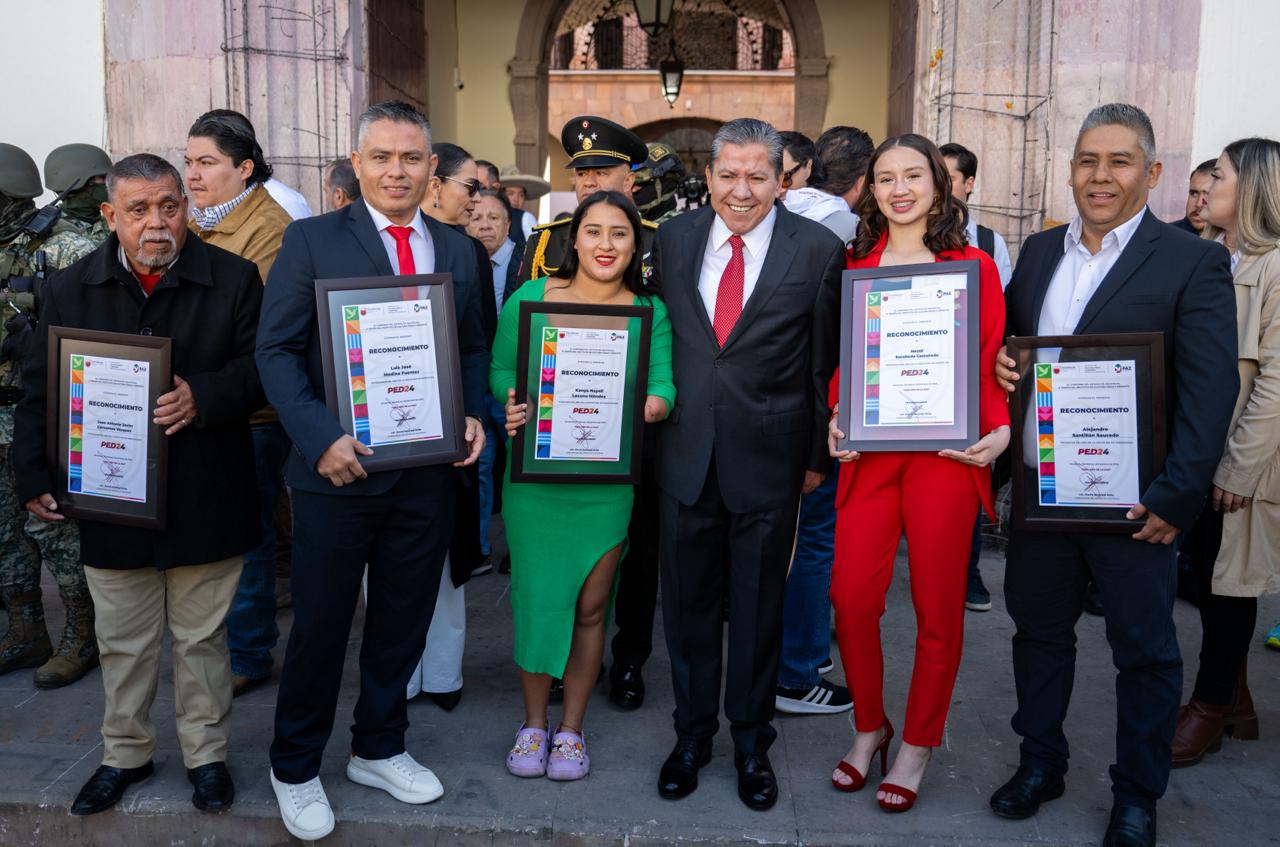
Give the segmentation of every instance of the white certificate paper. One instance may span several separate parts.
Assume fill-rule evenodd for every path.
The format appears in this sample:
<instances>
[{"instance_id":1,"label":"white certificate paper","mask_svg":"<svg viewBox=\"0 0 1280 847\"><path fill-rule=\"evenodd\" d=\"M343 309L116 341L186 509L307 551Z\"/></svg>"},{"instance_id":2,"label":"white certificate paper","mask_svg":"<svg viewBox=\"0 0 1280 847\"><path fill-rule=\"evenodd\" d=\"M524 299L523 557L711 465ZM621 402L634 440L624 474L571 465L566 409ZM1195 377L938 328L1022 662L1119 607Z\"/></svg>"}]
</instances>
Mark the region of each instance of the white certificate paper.
<instances>
[{"instance_id":1,"label":"white certificate paper","mask_svg":"<svg viewBox=\"0 0 1280 847\"><path fill-rule=\"evenodd\" d=\"M443 438L440 391L433 346L435 337L431 301L422 300L375 303L344 307L348 338L348 375L351 382L355 436L372 447Z\"/></svg>"},{"instance_id":2,"label":"white certificate paper","mask_svg":"<svg viewBox=\"0 0 1280 847\"><path fill-rule=\"evenodd\" d=\"M150 418L148 400L149 362L88 355L74 354L70 356L70 413L68 491L118 500L146 503L147 455Z\"/></svg>"},{"instance_id":3,"label":"white certificate paper","mask_svg":"<svg viewBox=\"0 0 1280 847\"><path fill-rule=\"evenodd\" d=\"M1042 506L1099 506L1127 508L1140 502L1135 361L1100 361L1035 364L1037 401L1039 501Z\"/></svg>"},{"instance_id":4,"label":"white certificate paper","mask_svg":"<svg viewBox=\"0 0 1280 847\"><path fill-rule=\"evenodd\" d=\"M624 407L629 335L626 330L545 327L544 332L543 377L539 400L539 421L535 457L555 460L618 461L621 457L622 416Z\"/></svg>"},{"instance_id":5,"label":"white certificate paper","mask_svg":"<svg viewBox=\"0 0 1280 847\"><path fill-rule=\"evenodd\" d=\"M913 278L913 287L906 290L868 293L868 328L872 327L873 299L878 299L878 340L868 331L866 355L868 365L866 377L867 387L871 389L872 379L878 377L878 403L864 402L864 426L920 426L953 424L955 416L955 338L958 296L966 281L964 274ZM873 377L872 362L878 369Z\"/></svg>"}]
</instances>

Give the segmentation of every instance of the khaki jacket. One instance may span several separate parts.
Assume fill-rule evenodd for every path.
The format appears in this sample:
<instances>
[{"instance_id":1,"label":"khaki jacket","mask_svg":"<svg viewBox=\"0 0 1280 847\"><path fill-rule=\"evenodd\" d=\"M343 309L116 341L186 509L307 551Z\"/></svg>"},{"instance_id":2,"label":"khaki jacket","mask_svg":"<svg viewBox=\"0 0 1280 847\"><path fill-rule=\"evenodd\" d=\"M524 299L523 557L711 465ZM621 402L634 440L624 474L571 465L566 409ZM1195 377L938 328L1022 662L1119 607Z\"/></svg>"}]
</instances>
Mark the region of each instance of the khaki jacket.
<instances>
[{"instance_id":1,"label":"khaki jacket","mask_svg":"<svg viewBox=\"0 0 1280 847\"><path fill-rule=\"evenodd\" d=\"M1234 275L1239 353L1240 391L1234 411L1227 446L1216 473L1213 484L1227 491L1253 498L1249 507L1224 516L1223 540L1215 566L1212 591L1218 595L1247 597L1280 592L1280 243L1264 255L1243 257Z\"/></svg>"},{"instance_id":2,"label":"khaki jacket","mask_svg":"<svg viewBox=\"0 0 1280 847\"><path fill-rule=\"evenodd\" d=\"M285 228L292 222L292 218L270 195L263 185L259 185L210 231L204 231L195 225L194 219L189 221L189 228L203 240L257 264L262 281L266 282L269 271L281 246Z\"/></svg>"}]
</instances>

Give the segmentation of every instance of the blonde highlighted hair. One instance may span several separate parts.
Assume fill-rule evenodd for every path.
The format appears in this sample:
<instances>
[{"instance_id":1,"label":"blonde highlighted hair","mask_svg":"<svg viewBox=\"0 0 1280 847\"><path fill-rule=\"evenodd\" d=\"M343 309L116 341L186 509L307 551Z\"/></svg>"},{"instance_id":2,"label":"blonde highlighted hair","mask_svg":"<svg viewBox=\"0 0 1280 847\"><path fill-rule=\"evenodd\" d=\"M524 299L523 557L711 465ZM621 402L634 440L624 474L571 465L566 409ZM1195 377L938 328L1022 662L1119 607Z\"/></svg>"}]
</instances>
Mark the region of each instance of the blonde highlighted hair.
<instances>
[{"instance_id":1,"label":"blonde highlighted hair","mask_svg":"<svg viewBox=\"0 0 1280 847\"><path fill-rule=\"evenodd\" d=\"M1280 142L1262 137L1253 137L1234 141L1223 150L1237 174L1236 193L1237 247L1243 255L1260 255L1280 246ZM1222 229L1207 224L1202 236L1216 240L1222 233Z\"/></svg>"}]
</instances>

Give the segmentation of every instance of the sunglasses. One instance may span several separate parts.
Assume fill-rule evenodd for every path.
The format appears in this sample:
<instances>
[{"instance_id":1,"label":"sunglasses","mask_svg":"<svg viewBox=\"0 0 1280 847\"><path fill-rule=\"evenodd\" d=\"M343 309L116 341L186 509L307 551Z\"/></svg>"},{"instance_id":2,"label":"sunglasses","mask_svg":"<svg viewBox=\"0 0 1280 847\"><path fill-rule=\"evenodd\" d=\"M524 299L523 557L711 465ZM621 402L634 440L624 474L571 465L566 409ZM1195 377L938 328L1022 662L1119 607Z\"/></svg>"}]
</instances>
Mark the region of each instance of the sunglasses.
<instances>
[{"instance_id":1,"label":"sunglasses","mask_svg":"<svg viewBox=\"0 0 1280 847\"><path fill-rule=\"evenodd\" d=\"M798 170L804 167L809 162L805 161L798 164L792 168L783 172L782 176L781 183L784 188L790 188L795 174Z\"/></svg>"},{"instance_id":2,"label":"sunglasses","mask_svg":"<svg viewBox=\"0 0 1280 847\"><path fill-rule=\"evenodd\" d=\"M479 181L476 179L463 180L447 176L446 175L443 179L455 182L465 186L469 197L475 197L481 188Z\"/></svg>"}]
</instances>

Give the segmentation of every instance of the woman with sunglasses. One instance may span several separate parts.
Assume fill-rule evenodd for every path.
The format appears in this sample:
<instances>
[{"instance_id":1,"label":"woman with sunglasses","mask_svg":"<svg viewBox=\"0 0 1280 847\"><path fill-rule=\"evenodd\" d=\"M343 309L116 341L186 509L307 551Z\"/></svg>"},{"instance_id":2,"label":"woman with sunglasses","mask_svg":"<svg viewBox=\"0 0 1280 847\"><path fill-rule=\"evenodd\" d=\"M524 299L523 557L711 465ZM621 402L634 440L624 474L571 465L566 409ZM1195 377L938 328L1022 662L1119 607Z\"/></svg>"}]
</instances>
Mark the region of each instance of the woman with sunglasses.
<instances>
[{"instance_id":1,"label":"woman with sunglasses","mask_svg":"<svg viewBox=\"0 0 1280 847\"><path fill-rule=\"evenodd\" d=\"M782 202L789 211L819 223L829 229L847 245L853 240L859 218L851 211L849 201L826 185L826 172L816 154L816 146L812 140L798 132L786 132L782 134L784 141L783 170L780 181Z\"/></svg>"},{"instance_id":2,"label":"woman with sunglasses","mask_svg":"<svg viewBox=\"0 0 1280 847\"><path fill-rule=\"evenodd\" d=\"M524 699L524 718L506 762L512 775L567 781L585 778L590 768L583 735L584 712L600 671L608 613L617 570L623 555L635 494L631 484L513 484L508 476L504 491L504 515L511 552L511 599L514 627L514 651ZM644 307L653 310L644 419L648 424L663 420L674 405L671 328L664 303L644 290L639 247L641 220L631 198L617 191L598 191L583 199L567 230L569 249L555 276L529 280L511 297L502 313L489 374L493 396L506 403L506 433L513 436L528 418L528 398L516 398L517 340L521 300ZM552 734L547 712L553 676L564 679L563 716Z\"/></svg>"}]
</instances>

